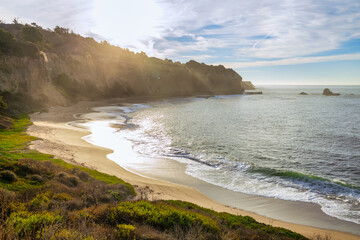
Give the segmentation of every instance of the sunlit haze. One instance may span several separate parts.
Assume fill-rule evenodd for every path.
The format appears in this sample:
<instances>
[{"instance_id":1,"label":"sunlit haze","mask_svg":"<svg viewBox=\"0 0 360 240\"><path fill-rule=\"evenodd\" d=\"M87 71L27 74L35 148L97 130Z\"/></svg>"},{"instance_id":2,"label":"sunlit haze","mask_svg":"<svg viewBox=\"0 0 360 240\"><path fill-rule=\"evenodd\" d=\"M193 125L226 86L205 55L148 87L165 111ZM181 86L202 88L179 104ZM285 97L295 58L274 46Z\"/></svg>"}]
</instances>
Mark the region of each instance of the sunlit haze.
<instances>
[{"instance_id":1,"label":"sunlit haze","mask_svg":"<svg viewBox=\"0 0 360 240\"><path fill-rule=\"evenodd\" d=\"M138 52L143 51L150 56L171 59L175 61L186 62L191 59L209 64L220 64L234 69L246 80L251 81L255 84L300 84L319 85L323 84L346 85L360 85L360 2L356 0L310 1L290 1L286 0L274 1L239 1L231 0L221 1L209 0L205 1L139 0L126 1L110 0L71 0L56 1L34 0L29 1L15 0L0 0L0 19L9 23L15 18L24 23L36 22L40 26L53 29L57 25L71 29L82 35L92 37L99 41L106 40L112 44Z\"/></svg>"}]
</instances>

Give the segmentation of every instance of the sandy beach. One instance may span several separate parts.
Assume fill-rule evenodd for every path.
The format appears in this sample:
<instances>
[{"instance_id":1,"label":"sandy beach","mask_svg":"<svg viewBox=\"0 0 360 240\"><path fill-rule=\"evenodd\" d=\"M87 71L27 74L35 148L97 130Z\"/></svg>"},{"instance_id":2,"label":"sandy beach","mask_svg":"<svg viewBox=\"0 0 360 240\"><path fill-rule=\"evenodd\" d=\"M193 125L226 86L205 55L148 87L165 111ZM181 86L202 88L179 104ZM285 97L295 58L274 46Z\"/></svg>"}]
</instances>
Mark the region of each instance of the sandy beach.
<instances>
[{"instance_id":1,"label":"sandy beach","mask_svg":"<svg viewBox=\"0 0 360 240\"><path fill-rule=\"evenodd\" d=\"M333 218L321 213L320 207L314 204L276 200L237 193L212 185L191 177L184 173L185 165L166 159L158 159L157 167L149 166L139 166L126 170L106 157L112 150L92 145L81 138L90 134L86 129L77 128L66 124L75 120L74 114L90 112L92 107L105 106L111 102L103 102L82 102L70 107L53 107L46 113L35 113L30 116L34 124L28 128L28 134L40 138L31 144L31 148L50 154L74 164L86 166L108 174L114 175L135 186L139 196L143 195L150 200L167 199L174 199L192 202L201 206L222 212L251 216L260 222L286 228L302 234L307 237L311 238L318 234L331 236L331 239L360 239L360 235L355 235L341 231L327 230L326 229L336 229L331 226L337 226L344 231L357 233L355 229L360 225L350 223ZM241 202L247 211L232 207L234 201ZM289 223L294 217L302 224ZM120 99L116 102L128 102L132 99ZM262 215L256 214L258 209L262 210ZM322 222L314 228L316 222ZM285 219L286 222L274 219ZM275 218L266 217L270 215Z\"/></svg>"}]
</instances>

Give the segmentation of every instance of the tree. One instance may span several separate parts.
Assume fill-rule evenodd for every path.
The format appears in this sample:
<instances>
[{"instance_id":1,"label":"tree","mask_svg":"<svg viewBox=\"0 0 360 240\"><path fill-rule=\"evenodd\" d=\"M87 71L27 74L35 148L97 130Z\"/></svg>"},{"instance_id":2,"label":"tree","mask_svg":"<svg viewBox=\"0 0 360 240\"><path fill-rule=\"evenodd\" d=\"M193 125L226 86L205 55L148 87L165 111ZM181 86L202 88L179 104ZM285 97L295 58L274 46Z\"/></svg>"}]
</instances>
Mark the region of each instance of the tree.
<instances>
[{"instance_id":1,"label":"tree","mask_svg":"<svg viewBox=\"0 0 360 240\"><path fill-rule=\"evenodd\" d=\"M54 29L55 32L61 35L68 35L69 33L69 29L67 28L63 28L58 26L57 25Z\"/></svg>"},{"instance_id":2,"label":"tree","mask_svg":"<svg viewBox=\"0 0 360 240\"><path fill-rule=\"evenodd\" d=\"M19 25L19 18L14 18L13 20L13 24L18 25Z\"/></svg>"}]
</instances>

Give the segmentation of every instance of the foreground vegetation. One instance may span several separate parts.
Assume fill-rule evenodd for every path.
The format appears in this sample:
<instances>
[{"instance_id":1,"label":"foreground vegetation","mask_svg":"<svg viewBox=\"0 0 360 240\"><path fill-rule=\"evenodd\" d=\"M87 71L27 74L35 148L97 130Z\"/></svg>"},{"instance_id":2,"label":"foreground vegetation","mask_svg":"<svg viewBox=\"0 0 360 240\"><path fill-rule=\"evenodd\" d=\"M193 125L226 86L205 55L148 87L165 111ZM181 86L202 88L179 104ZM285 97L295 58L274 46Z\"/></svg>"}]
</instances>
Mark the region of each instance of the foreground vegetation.
<instances>
[{"instance_id":1,"label":"foreground vegetation","mask_svg":"<svg viewBox=\"0 0 360 240\"><path fill-rule=\"evenodd\" d=\"M24 133L27 126L31 123L27 116L23 115L17 119L13 119L9 128L0 130L0 239L306 239L302 236L287 229L274 227L257 222L252 218L217 212L203 208L191 203L179 201L158 201L134 200L136 194L132 186L118 178L90 169L69 164L52 156L28 149L27 145L35 138Z\"/></svg>"}]
</instances>

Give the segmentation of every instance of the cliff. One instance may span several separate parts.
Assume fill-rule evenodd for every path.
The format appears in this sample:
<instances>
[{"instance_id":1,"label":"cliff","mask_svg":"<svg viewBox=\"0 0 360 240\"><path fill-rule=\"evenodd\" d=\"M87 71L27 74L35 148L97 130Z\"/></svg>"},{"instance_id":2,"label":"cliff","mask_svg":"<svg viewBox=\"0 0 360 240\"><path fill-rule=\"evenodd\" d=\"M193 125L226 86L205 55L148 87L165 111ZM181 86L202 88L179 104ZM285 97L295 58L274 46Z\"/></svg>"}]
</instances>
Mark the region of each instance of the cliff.
<instances>
[{"instance_id":1,"label":"cliff","mask_svg":"<svg viewBox=\"0 0 360 240\"><path fill-rule=\"evenodd\" d=\"M35 101L52 105L65 105L78 100L98 99L114 97L134 96L157 97L184 96L202 94L227 94L242 93L243 89L241 85L242 79L234 70L220 66L207 65L192 60L185 64L175 63L168 59L164 60L148 56L144 53L134 53L128 50L113 46L105 42L98 43L93 38L86 38L71 32L67 29L57 27L53 30L45 30L35 24L31 25L11 24L0 24L0 93L9 104L17 99L26 97Z\"/></svg>"}]
</instances>

